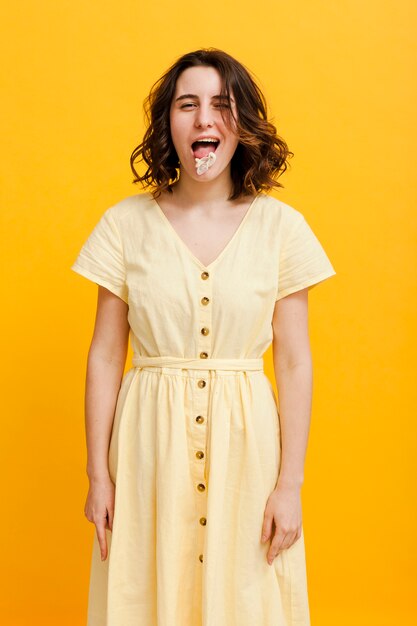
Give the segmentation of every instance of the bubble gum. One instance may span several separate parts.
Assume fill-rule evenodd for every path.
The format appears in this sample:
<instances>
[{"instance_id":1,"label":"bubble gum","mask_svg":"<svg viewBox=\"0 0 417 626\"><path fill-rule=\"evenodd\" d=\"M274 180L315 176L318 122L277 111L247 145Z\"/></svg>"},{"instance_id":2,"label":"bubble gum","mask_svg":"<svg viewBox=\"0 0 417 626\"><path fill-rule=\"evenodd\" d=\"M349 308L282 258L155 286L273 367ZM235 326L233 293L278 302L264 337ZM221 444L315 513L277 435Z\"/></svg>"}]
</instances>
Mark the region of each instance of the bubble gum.
<instances>
[{"instance_id":1,"label":"bubble gum","mask_svg":"<svg viewBox=\"0 0 417 626\"><path fill-rule=\"evenodd\" d=\"M195 159L195 163L197 170L197 174L199 174L200 175L204 173L213 165L216 160L216 156L214 152L210 152L208 155L200 159L196 157Z\"/></svg>"}]
</instances>

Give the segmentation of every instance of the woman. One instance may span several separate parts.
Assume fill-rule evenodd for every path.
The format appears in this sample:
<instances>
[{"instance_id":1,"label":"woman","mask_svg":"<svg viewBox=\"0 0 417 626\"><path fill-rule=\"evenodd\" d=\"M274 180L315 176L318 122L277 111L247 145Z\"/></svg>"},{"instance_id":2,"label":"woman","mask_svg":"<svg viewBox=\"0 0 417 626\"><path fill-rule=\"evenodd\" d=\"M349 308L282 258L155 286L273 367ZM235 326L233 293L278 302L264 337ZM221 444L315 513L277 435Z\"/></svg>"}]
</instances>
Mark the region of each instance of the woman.
<instances>
[{"instance_id":1,"label":"woman","mask_svg":"<svg viewBox=\"0 0 417 626\"><path fill-rule=\"evenodd\" d=\"M310 623L300 496L311 408L312 372L308 333L308 289L336 273L322 247L300 211L266 194L286 168L290 152L268 119L263 95L247 69L232 57L214 48L185 54L155 83L147 101L149 126L143 140L130 158L136 181L152 189L124 199L105 211L84 245L71 269L99 284L97 316L88 359L86 389L87 472L90 484L84 514L96 525L91 567L88 626L306 626ZM263 354L272 342L280 410L270 382L263 371ZM123 377L129 332L134 355L131 367ZM133 164L141 157L149 168L139 177Z\"/></svg>"}]
</instances>

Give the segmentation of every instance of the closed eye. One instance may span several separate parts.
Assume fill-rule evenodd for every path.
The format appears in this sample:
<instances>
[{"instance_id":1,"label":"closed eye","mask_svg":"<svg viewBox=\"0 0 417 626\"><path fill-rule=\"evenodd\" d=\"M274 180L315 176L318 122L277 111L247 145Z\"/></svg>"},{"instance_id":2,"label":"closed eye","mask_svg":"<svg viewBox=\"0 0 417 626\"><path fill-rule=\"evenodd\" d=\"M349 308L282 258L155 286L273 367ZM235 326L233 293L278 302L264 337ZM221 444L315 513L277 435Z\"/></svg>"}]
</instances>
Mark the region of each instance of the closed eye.
<instances>
[{"instance_id":1,"label":"closed eye","mask_svg":"<svg viewBox=\"0 0 417 626\"><path fill-rule=\"evenodd\" d=\"M214 105L216 109L217 108L230 108L230 106L225 104L220 104L218 105ZM183 105L182 104L180 108L183 109L190 106L195 106L194 103L187 103Z\"/></svg>"}]
</instances>

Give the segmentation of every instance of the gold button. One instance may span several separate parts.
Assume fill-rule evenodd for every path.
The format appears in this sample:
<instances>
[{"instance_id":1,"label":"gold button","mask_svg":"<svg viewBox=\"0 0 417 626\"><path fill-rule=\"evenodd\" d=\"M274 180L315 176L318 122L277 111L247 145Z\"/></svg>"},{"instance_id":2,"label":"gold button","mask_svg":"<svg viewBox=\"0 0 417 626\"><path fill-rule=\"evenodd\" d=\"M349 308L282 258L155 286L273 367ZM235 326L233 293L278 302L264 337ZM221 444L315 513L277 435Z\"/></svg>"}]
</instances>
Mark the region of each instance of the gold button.
<instances>
[{"instance_id":1,"label":"gold button","mask_svg":"<svg viewBox=\"0 0 417 626\"><path fill-rule=\"evenodd\" d=\"M203 554L200 554L199 557L200 562L203 562Z\"/></svg>"},{"instance_id":2,"label":"gold button","mask_svg":"<svg viewBox=\"0 0 417 626\"><path fill-rule=\"evenodd\" d=\"M208 297L204 297L201 299L201 303L204 305L207 305L209 302L210 301Z\"/></svg>"},{"instance_id":3,"label":"gold button","mask_svg":"<svg viewBox=\"0 0 417 626\"><path fill-rule=\"evenodd\" d=\"M206 521L207 521L205 517L201 517L199 521L200 521L200 524L204 526L206 525Z\"/></svg>"},{"instance_id":4,"label":"gold button","mask_svg":"<svg viewBox=\"0 0 417 626\"><path fill-rule=\"evenodd\" d=\"M205 335L205 336L209 334L209 329L207 327L203 327L201 330L201 334Z\"/></svg>"},{"instance_id":5,"label":"gold button","mask_svg":"<svg viewBox=\"0 0 417 626\"><path fill-rule=\"evenodd\" d=\"M202 359L208 358L208 353L206 352L201 352L200 354L200 358L204 358Z\"/></svg>"},{"instance_id":6,"label":"gold button","mask_svg":"<svg viewBox=\"0 0 417 626\"><path fill-rule=\"evenodd\" d=\"M199 380L198 383L197 383L200 388L202 388L206 386L206 381L204 380Z\"/></svg>"},{"instance_id":7,"label":"gold button","mask_svg":"<svg viewBox=\"0 0 417 626\"><path fill-rule=\"evenodd\" d=\"M201 277L203 280L207 280L209 276L209 273L205 271L203 273L202 271Z\"/></svg>"},{"instance_id":8,"label":"gold button","mask_svg":"<svg viewBox=\"0 0 417 626\"><path fill-rule=\"evenodd\" d=\"M204 458L204 452L202 451L198 451L196 452L196 456L199 460L200 459Z\"/></svg>"},{"instance_id":9,"label":"gold button","mask_svg":"<svg viewBox=\"0 0 417 626\"><path fill-rule=\"evenodd\" d=\"M197 489L201 492L205 491L205 485L201 483L197 485Z\"/></svg>"},{"instance_id":10,"label":"gold button","mask_svg":"<svg viewBox=\"0 0 417 626\"><path fill-rule=\"evenodd\" d=\"M200 415L196 417L196 422L201 423L205 422L204 421L204 417Z\"/></svg>"}]
</instances>

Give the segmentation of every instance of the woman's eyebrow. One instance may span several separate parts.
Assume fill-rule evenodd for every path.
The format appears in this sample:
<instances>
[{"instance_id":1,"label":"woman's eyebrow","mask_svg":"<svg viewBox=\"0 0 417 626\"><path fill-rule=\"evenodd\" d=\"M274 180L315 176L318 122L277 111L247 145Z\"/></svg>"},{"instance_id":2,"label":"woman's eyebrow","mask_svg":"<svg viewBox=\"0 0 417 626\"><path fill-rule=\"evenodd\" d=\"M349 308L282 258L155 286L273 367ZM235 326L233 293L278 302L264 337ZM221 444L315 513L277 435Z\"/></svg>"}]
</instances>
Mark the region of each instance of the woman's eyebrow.
<instances>
[{"instance_id":1,"label":"woman's eyebrow","mask_svg":"<svg viewBox=\"0 0 417 626\"><path fill-rule=\"evenodd\" d=\"M175 102L183 100L192 98L195 99L199 99L198 95L192 94L184 94L176 98ZM212 99L227 100L227 96L221 95L216 95L212 97ZM234 102L233 98L230 98L231 102Z\"/></svg>"}]
</instances>

